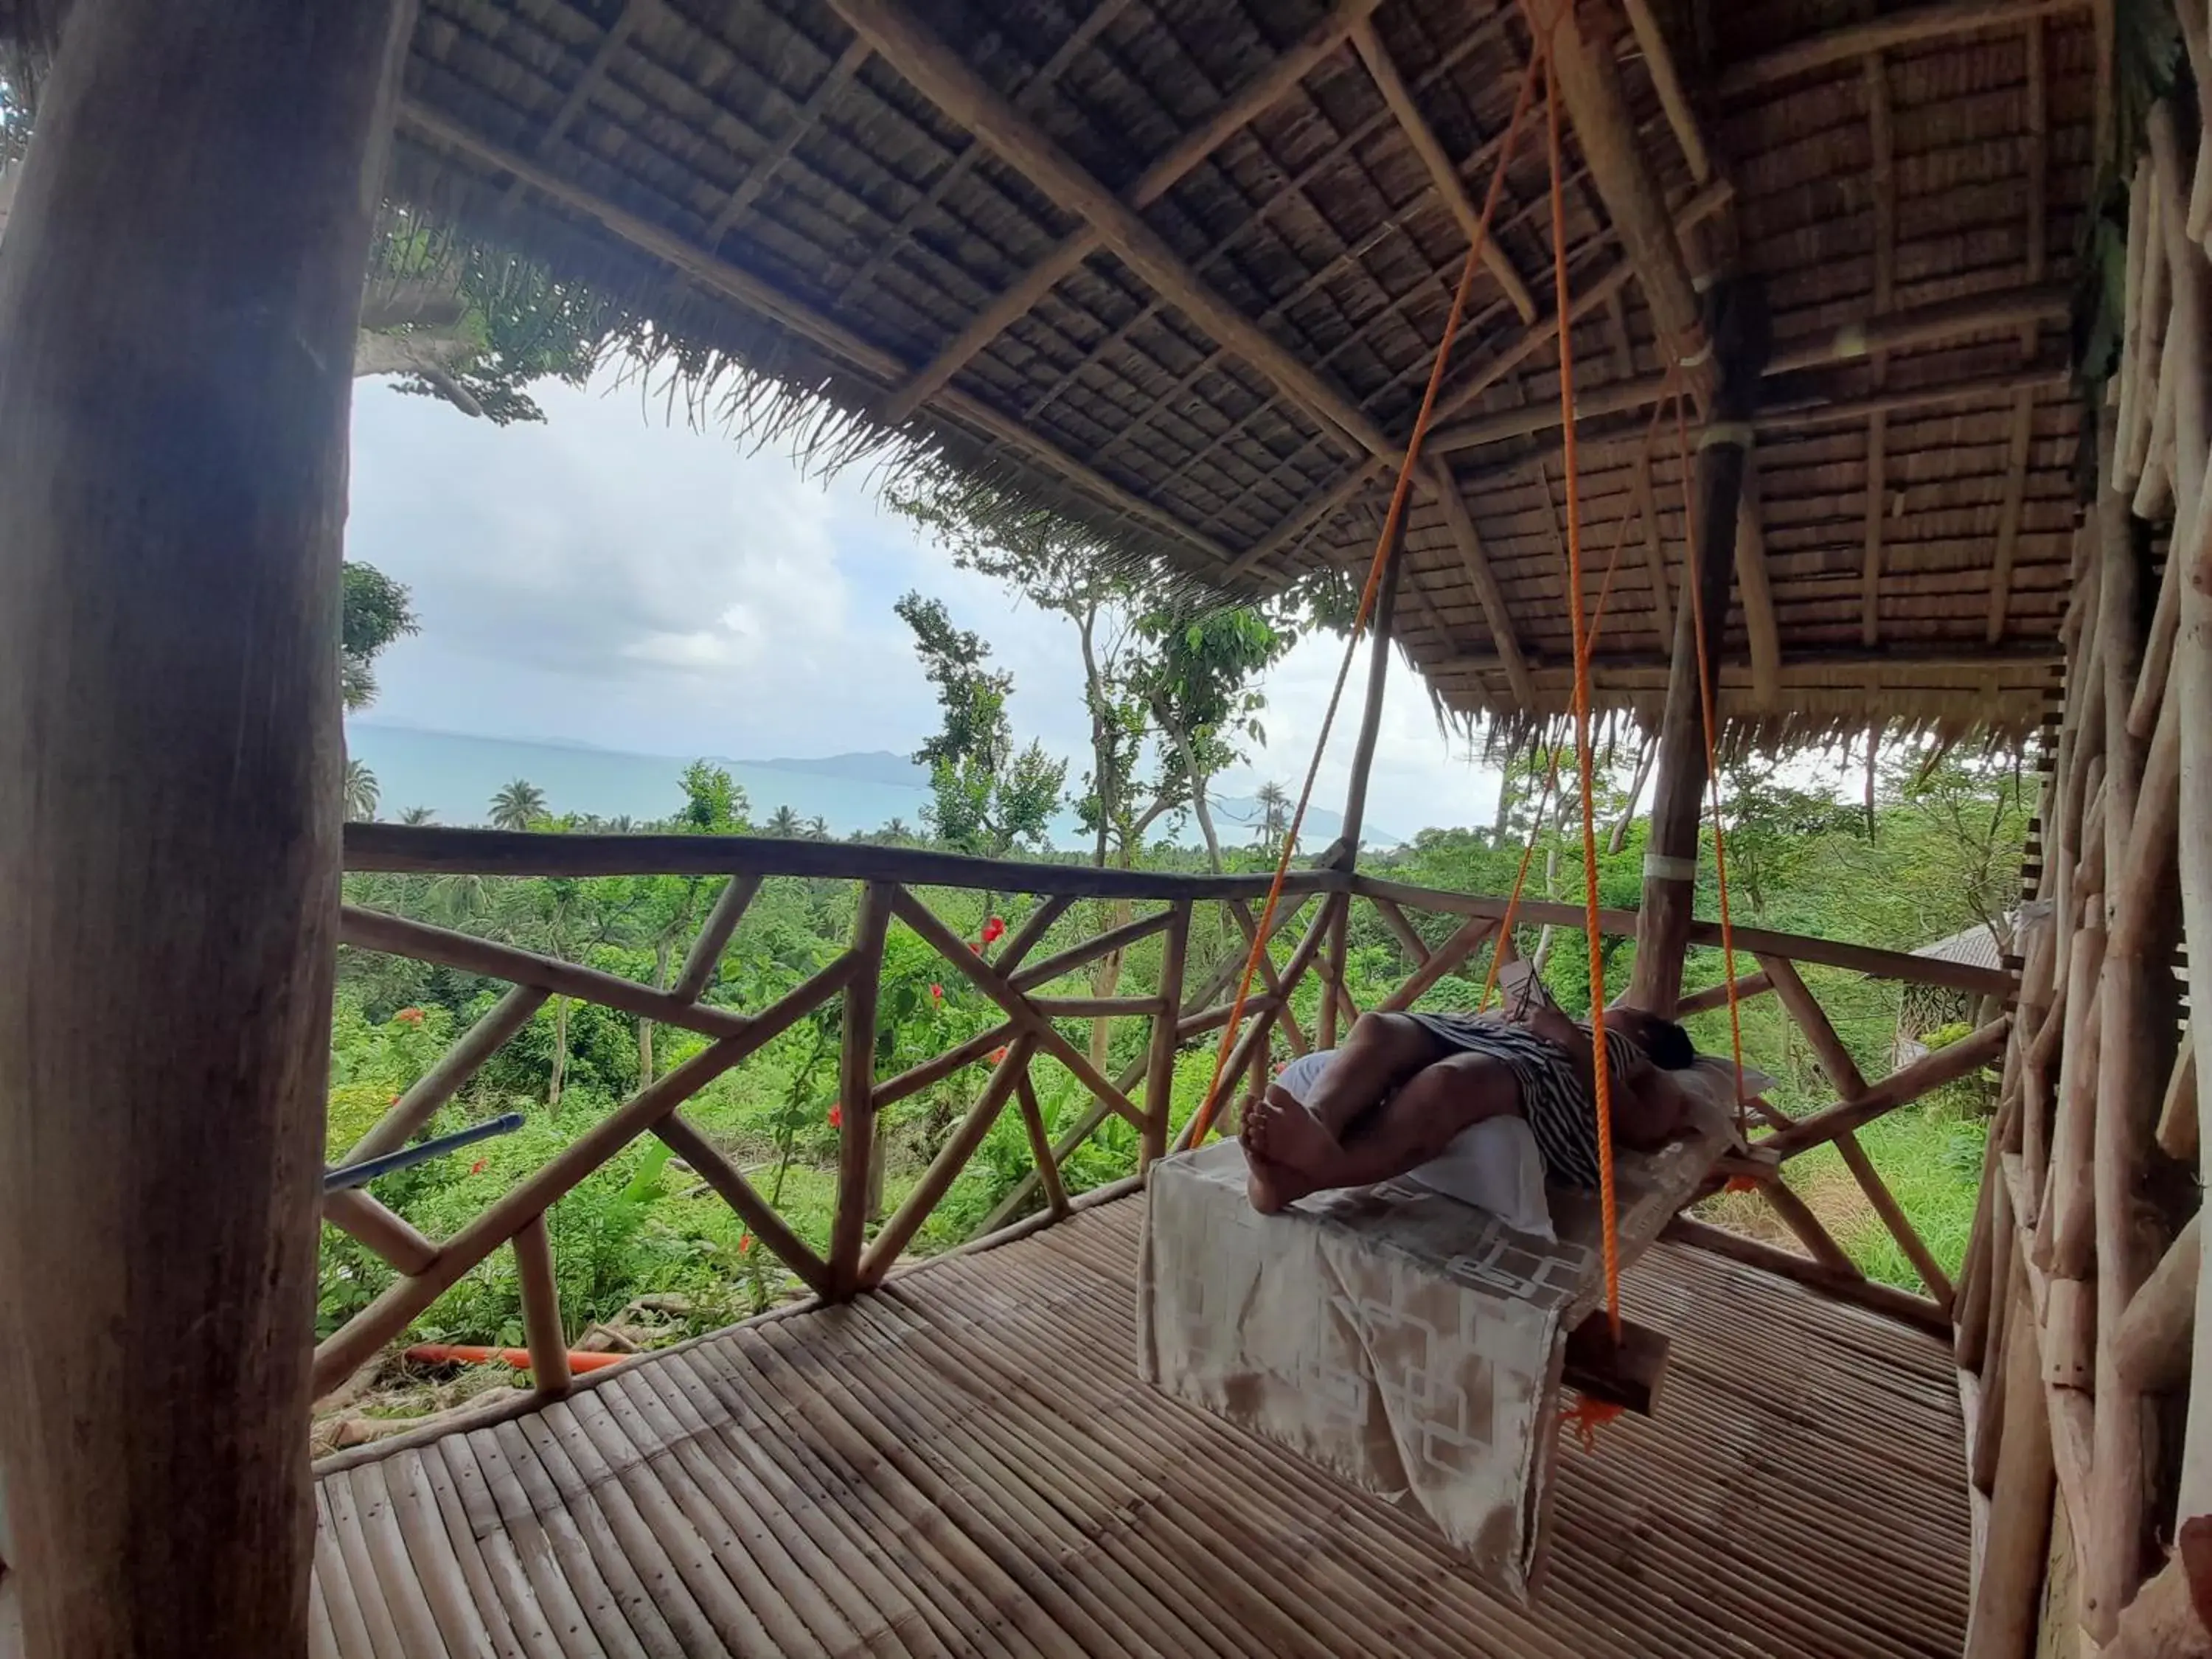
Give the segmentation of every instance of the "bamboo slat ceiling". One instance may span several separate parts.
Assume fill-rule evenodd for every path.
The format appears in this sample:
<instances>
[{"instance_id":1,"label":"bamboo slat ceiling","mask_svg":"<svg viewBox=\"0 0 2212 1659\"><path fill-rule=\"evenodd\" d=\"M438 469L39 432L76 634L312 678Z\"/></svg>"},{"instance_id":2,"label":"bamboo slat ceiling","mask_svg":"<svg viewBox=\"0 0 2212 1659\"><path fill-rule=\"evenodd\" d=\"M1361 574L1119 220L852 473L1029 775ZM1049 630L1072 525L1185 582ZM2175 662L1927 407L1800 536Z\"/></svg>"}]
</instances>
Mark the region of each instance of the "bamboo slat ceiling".
<instances>
[{"instance_id":1,"label":"bamboo slat ceiling","mask_svg":"<svg viewBox=\"0 0 2212 1659\"><path fill-rule=\"evenodd\" d=\"M398 127L398 191L483 240L520 247L649 321L694 368L733 362L847 410L854 441L903 424L1014 497L1049 499L1214 585L1273 586L1369 552L1532 41L1513 0L423 0ZM1597 658L1601 699L1652 714L1660 697L1685 517L1671 427L1645 466L1635 460L1656 378L1699 344L1691 284L1723 262L1765 279L1777 337L1723 684L1731 715L1806 730L1881 720L2025 727L2043 711L2069 580L2077 416L2066 385L2063 290L2088 185L2094 50L2087 12L2040 1L1871 9L1862 0L1632 5L1633 16L1585 3L1570 112L1617 112L1617 128L1568 134L1565 208L1589 594L1617 541L1625 543ZM1540 125L1510 167L1495 245L1447 382L1437 459L1411 522L1401 637L1452 708L1545 714L1566 706L1568 647L1550 211Z\"/></svg>"}]
</instances>

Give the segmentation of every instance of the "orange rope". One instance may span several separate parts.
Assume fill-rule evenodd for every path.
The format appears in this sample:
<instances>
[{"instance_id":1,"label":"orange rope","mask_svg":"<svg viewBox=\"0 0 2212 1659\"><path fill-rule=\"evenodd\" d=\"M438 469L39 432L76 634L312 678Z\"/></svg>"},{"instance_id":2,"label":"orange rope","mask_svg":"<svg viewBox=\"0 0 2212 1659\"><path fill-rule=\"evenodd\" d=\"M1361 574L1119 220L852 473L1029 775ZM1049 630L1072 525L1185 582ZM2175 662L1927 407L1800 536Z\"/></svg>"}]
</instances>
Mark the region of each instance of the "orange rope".
<instances>
[{"instance_id":1,"label":"orange rope","mask_svg":"<svg viewBox=\"0 0 2212 1659\"><path fill-rule=\"evenodd\" d=\"M1550 755L1549 774L1523 852L1492 951L1476 1013L1486 1009L1502 964L1501 945L1509 943L1552 791L1558 784L1557 748L1547 740ZM1577 670L1586 670L1592 659L1628 531L1636 512L1632 507L1618 520L1618 531L1588 634L1577 655ZM1639 459L1649 459L1671 389L1680 372L1679 365L1669 364L1639 449Z\"/></svg>"},{"instance_id":2,"label":"orange rope","mask_svg":"<svg viewBox=\"0 0 2212 1659\"><path fill-rule=\"evenodd\" d=\"M1223 1097L1223 1074L1239 1030L1260 959L1269 938L1288 871L1361 632L1369 619L1411 495L1413 477L1449 357L1532 94L1537 63L1533 57L1526 70L1476 229L1468 253L1363 591L1359 605L1310 765L1240 978L1237 993L1217 1050L1212 1075L1189 1135L1190 1146L1202 1145L1211 1129Z\"/></svg>"},{"instance_id":3,"label":"orange rope","mask_svg":"<svg viewBox=\"0 0 2212 1659\"><path fill-rule=\"evenodd\" d=\"M1556 313L1560 320L1558 338L1566 497L1570 617L1576 662L1573 705L1582 806L1584 888L1605 1278L1608 1320L1616 1345L1622 1335L1616 1182L1613 1145L1611 1081L1605 1013L1605 990L1595 842L1589 662L1582 595L1582 547L1578 462L1573 392L1571 304L1567 263L1559 94L1549 35L1538 43L1545 73ZM1562 4L1553 27L1567 15Z\"/></svg>"},{"instance_id":4,"label":"orange rope","mask_svg":"<svg viewBox=\"0 0 2212 1659\"><path fill-rule=\"evenodd\" d=\"M1697 530L1694 484L1691 476L1682 397L1678 388L1674 398L1674 414L1686 514L1686 582L1690 591L1698 674L1702 721L1714 831L1717 892L1735 1073L1734 1076L1738 1133L1745 1131L1748 1113L1744 1094L1741 1003L1735 963L1732 924L1717 752L1717 710L1706 650L1706 627L1697 559Z\"/></svg>"}]
</instances>

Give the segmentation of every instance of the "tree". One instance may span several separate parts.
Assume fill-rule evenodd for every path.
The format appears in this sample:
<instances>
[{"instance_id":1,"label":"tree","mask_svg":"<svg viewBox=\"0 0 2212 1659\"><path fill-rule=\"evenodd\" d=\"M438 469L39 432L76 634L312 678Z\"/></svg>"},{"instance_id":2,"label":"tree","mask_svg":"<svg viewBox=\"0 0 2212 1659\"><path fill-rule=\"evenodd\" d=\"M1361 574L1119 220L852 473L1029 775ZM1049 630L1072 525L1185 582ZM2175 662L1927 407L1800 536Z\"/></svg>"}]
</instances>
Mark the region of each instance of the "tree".
<instances>
[{"instance_id":1,"label":"tree","mask_svg":"<svg viewBox=\"0 0 2212 1659\"><path fill-rule=\"evenodd\" d=\"M377 655L398 636L417 632L418 623L410 606L410 590L367 563L348 561L343 566L343 584L341 680L345 708L355 711L368 705L377 694L372 665Z\"/></svg>"},{"instance_id":2,"label":"tree","mask_svg":"<svg viewBox=\"0 0 2212 1659\"><path fill-rule=\"evenodd\" d=\"M355 375L398 375L403 392L440 397L466 414L502 425L545 418L526 388L545 378L581 386L605 354L628 341L609 333L603 302L534 266L471 250L458 252L404 212L394 210L374 256L356 349Z\"/></svg>"},{"instance_id":3,"label":"tree","mask_svg":"<svg viewBox=\"0 0 2212 1659\"><path fill-rule=\"evenodd\" d=\"M403 810L398 821L404 825L419 826L429 824L434 820L434 810L427 806L415 805Z\"/></svg>"},{"instance_id":4,"label":"tree","mask_svg":"<svg viewBox=\"0 0 2212 1659\"><path fill-rule=\"evenodd\" d=\"M1222 871L1219 844L1206 800L1212 776L1242 758L1241 740L1265 741L1258 717L1266 700L1252 683L1295 643L1295 601L1279 600L1272 606L1207 607L1178 605L1158 607L1139 621L1139 629L1157 645L1157 662L1146 689L1149 711L1173 746L1213 871Z\"/></svg>"},{"instance_id":5,"label":"tree","mask_svg":"<svg viewBox=\"0 0 2212 1659\"><path fill-rule=\"evenodd\" d=\"M686 799L678 814L675 826L686 834L742 834L748 827L749 800L742 787L737 784L728 771L700 758L687 768L680 781Z\"/></svg>"},{"instance_id":6,"label":"tree","mask_svg":"<svg viewBox=\"0 0 2212 1659\"><path fill-rule=\"evenodd\" d=\"M526 780L518 777L498 792L490 802L490 818L493 827L510 830L525 830L548 816L548 805L544 792Z\"/></svg>"},{"instance_id":7,"label":"tree","mask_svg":"<svg viewBox=\"0 0 2212 1659\"><path fill-rule=\"evenodd\" d=\"M362 761L349 759L345 764L343 780L344 817L349 821L374 821L380 793L374 773Z\"/></svg>"},{"instance_id":8,"label":"tree","mask_svg":"<svg viewBox=\"0 0 2212 1659\"><path fill-rule=\"evenodd\" d=\"M1271 854L1279 854L1282 839L1286 835L1292 803L1287 793L1279 783L1268 779L1261 782L1255 790L1255 799L1261 811L1260 828L1261 846Z\"/></svg>"},{"instance_id":9,"label":"tree","mask_svg":"<svg viewBox=\"0 0 2212 1659\"><path fill-rule=\"evenodd\" d=\"M941 729L913 755L915 762L930 769L933 799L924 815L937 836L960 849L986 856L1001 856L1018 844L1042 844L1063 792L1066 763L1051 759L1035 739L1017 752L1006 704L1012 690L1012 676L982 667L990 648L975 633L955 627L943 602L909 591L893 608L915 633L918 653L939 696Z\"/></svg>"},{"instance_id":10,"label":"tree","mask_svg":"<svg viewBox=\"0 0 2212 1659\"><path fill-rule=\"evenodd\" d=\"M798 839L802 833L800 821L793 810L787 805L780 805L771 815L764 827L768 835L777 838Z\"/></svg>"}]
</instances>

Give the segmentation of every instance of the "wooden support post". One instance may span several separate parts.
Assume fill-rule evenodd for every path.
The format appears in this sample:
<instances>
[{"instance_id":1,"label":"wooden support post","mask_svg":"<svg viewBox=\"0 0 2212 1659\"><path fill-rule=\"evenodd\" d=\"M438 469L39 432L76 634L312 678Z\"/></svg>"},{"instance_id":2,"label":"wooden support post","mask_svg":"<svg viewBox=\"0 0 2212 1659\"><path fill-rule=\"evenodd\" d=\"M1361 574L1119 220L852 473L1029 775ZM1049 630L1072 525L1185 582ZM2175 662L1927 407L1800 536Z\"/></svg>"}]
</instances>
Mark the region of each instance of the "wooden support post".
<instances>
[{"instance_id":1,"label":"wooden support post","mask_svg":"<svg viewBox=\"0 0 2212 1659\"><path fill-rule=\"evenodd\" d=\"M79 0L69 11L0 251L0 1455L14 1545L4 1576L30 1655L304 1654L313 1533L307 1431L339 847L338 592L353 348L398 66L413 8L397 0L329 8L267 0L199 9L144 0Z\"/></svg>"},{"instance_id":2,"label":"wooden support post","mask_svg":"<svg viewBox=\"0 0 2212 1659\"><path fill-rule=\"evenodd\" d=\"M840 1069L841 1148L836 1208L833 1218L828 1269L831 1300L848 1298L860 1285L860 1261L869 1194L869 1175L874 1155L876 1030L883 955L896 889L887 882L870 882L863 888L856 917L854 951L860 965L845 994Z\"/></svg>"},{"instance_id":3,"label":"wooden support post","mask_svg":"<svg viewBox=\"0 0 2212 1659\"><path fill-rule=\"evenodd\" d=\"M1188 902L1176 903L1164 938L1158 991L1160 1007L1152 1018L1143 1098L1142 1166L1146 1168L1165 1153L1168 1145L1182 986L1185 975L1192 908ZM1058 1188L1056 1172L1047 1179L1051 1188ZM1030 1096L1024 1092L1025 1110L1034 1105ZM1054 1207L1065 1206L1064 1196ZM1026 1073L1022 1082L1027 1090Z\"/></svg>"},{"instance_id":4,"label":"wooden support post","mask_svg":"<svg viewBox=\"0 0 2212 1659\"><path fill-rule=\"evenodd\" d=\"M1712 331L1720 377L1710 422L1698 453L1695 480L1697 544L1675 620L1672 663L1659 736L1651 821L1636 951L1626 1001L1655 1012L1671 1015L1676 1005L1694 897L1696 865L1707 778L1696 612L1703 609L1705 672L1716 690L1751 441L1750 421L1769 344L1764 295L1753 283L1721 283L1715 288Z\"/></svg>"},{"instance_id":5,"label":"wooden support post","mask_svg":"<svg viewBox=\"0 0 2212 1659\"><path fill-rule=\"evenodd\" d=\"M572 1382L566 1334L562 1322L553 1253L542 1211L526 1222L512 1240L520 1286L525 1330L534 1384L541 1395L551 1396L567 1393Z\"/></svg>"},{"instance_id":6,"label":"wooden support post","mask_svg":"<svg viewBox=\"0 0 2212 1659\"><path fill-rule=\"evenodd\" d=\"M2040 1376L2035 1321L2023 1270L2005 1288L2014 1304L2007 1323L2001 1449L1992 1494L1990 1518L1964 1650L1966 1659L2018 1659L2033 1649L2039 1620L2056 1477L2045 1391Z\"/></svg>"}]
</instances>

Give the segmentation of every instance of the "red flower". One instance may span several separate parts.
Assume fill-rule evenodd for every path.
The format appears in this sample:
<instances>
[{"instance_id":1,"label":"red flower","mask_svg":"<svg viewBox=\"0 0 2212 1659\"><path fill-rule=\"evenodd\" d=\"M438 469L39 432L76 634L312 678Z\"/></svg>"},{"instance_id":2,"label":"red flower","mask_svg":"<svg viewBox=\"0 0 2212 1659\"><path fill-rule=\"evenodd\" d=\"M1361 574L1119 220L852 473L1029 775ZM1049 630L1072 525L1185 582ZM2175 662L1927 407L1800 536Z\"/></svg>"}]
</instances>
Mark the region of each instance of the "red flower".
<instances>
[{"instance_id":1,"label":"red flower","mask_svg":"<svg viewBox=\"0 0 2212 1659\"><path fill-rule=\"evenodd\" d=\"M988 945L995 941L1006 933L1006 925L1001 918L993 915L987 921L981 933L982 944Z\"/></svg>"},{"instance_id":2,"label":"red flower","mask_svg":"<svg viewBox=\"0 0 2212 1659\"><path fill-rule=\"evenodd\" d=\"M933 1000L939 1001L943 1000L943 990L940 983L933 982L930 986L930 993Z\"/></svg>"},{"instance_id":3,"label":"red flower","mask_svg":"<svg viewBox=\"0 0 2212 1659\"><path fill-rule=\"evenodd\" d=\"M1007 1047L1002 1046L990 1052L989 1059L994 1066L1003 1062L1009 1053Z\"/></svg>"},{"instance_id":4,"label":"red flower","mask_svg":"<svg viewBox=\"0 0 2212 1659\"><path fill-rule=\"evenodd\" d=\"M829 1109L827 1117L829 1126L834 1129L842 1129L842 1103L833 1103Z\"/></svg>"},{"instance_id":5,"label":"red flower","mask_svg":"<svg viewBox=\"0 0 2212 1659\"><path fill-rule=\"evenodd\" d=\"M422 1024L425 1018L423 1010L419 1007L410 1006L398 1011L393 1017L395 1021L402 1021L418 1026Z\"/></svg>"},{"instance_id":6,"label":"red flower","mask_svg":"<svg viewBox=\"0 0 2212 1659\"><path fill-rule=\"evenodd\" d=\"M740 1253L750 1253L752 1249L754 1241L750 1232L741 1233L737 1248Z\"/></svg>"},{"instance_id":7,"label":"red flower","mask_svg":"<svg viewBox=\"0 0 2212 1659\"><path fill-rule=\"evenodd\" d=\"M472 1176L483 1173L487 1166L487 1160L480 1158L471 1164L468 1173Z\"/></svg>"},{"instance_id":8,"label":"red flower","mask_svg":"<svg viewBox=\"0 0 2212 1659\"><path fill-rule=\"evenodd\" d=\"M398 1094L395 1093L390 1097L389 1104L397 1106L402 1097Z\"/></svg>"}]
</instances>

